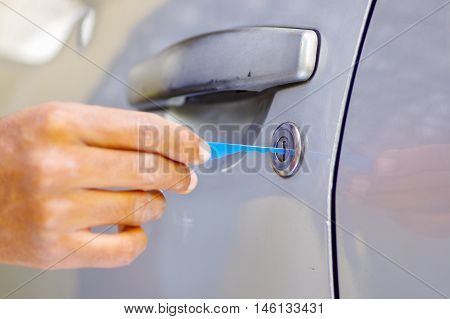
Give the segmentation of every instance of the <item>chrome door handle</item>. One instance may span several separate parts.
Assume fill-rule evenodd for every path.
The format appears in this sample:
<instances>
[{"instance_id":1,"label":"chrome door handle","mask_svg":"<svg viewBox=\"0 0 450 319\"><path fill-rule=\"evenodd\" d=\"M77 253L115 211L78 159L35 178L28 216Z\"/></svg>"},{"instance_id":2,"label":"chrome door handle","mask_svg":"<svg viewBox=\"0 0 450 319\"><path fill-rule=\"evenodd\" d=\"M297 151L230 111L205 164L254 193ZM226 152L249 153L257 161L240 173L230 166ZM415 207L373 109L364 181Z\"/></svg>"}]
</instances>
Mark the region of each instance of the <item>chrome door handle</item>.
<instances>
[{"instance_id":1,"label":"chrome door handle","mask_svg":"<svg viewBox=\"0 0 450 319\"><path fill-rule=\"evenodd\" d=\"M257 92L270 88L292 83L307 81L312 75L315 69L318 46L318 34L312 30L275 27L246 27L205 34L185 40L169 47L140 65L135 66L129 73L130 82L129 100L131 104L146 103L157 100L159 105L168 105L176 99L183 101L183 97L227 91L252 91Z\"/></svg>"}]
</instances>

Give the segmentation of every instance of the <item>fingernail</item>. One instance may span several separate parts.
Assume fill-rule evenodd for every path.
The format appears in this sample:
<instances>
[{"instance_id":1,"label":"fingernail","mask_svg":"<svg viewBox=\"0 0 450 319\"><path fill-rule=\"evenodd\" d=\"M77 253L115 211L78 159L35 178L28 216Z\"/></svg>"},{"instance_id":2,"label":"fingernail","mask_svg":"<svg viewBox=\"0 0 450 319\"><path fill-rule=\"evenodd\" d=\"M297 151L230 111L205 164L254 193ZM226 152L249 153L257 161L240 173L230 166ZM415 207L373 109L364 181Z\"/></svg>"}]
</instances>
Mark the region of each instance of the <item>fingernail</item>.
<instances>
[{"instance_id":1,"label":"fingernail","mask_svg":"<svg viewBox=\"0 0 450 319\"><path fill-rule=\"evenodd\" d=\"M193 171L191 171L190 182L190 183L185 193L189 193L197 186L198 182L198 178L197 174Z\"/></svg>"},{"instance_id":2,"label":"fingernail","mask_svg":"<svg viewBox=\"0 0 450 319\"><path fill-rule=\"evenodd\" d=\"M202 141L200 145L199 153L199 157L202 163L203 163L209 160L211 156L211 151L210 147L206 142Z\"/></svg>"}]
</instances>

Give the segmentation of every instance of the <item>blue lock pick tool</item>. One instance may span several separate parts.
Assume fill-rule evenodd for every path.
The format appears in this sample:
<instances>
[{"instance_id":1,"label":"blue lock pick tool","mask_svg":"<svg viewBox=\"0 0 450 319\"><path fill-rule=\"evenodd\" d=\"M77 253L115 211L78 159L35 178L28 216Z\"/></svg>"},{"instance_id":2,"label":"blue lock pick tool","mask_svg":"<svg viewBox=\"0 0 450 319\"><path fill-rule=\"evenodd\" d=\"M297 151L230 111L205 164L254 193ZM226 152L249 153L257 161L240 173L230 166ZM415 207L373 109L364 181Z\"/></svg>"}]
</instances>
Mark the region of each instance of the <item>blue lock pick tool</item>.
<instances>
[{"instance_id":1,"label":"blue lock pick tool","mask_svg":"<svg viewBox=\"0 0 450 319\"><path fill-rule=\"evenodd\" d=\"M242 152L251 152L268 153L266 152L281 154L286 154L286 152L293 151L289 149L269 147L262 147L249 145L235 144L224 143L214 142L208 142L211 149L211 159L218 159L230 155Z\"/></svg>"}]
</instances>

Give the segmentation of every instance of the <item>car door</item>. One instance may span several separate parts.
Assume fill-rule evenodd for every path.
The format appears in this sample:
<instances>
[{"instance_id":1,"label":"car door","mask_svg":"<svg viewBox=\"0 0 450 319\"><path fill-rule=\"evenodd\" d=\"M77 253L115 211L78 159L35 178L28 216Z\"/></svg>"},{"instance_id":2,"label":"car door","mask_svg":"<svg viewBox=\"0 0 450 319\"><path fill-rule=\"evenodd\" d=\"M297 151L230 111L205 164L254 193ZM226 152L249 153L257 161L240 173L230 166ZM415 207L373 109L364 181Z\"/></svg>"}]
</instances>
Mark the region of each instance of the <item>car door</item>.
<instances>
[{"instance_id":1,"label":"car door","mask_svg":"<svg viewBox=\"0 0 450 319\"><path fill-rule=\"evenodd\" d=\"M340 293L342 297L359 298L447 298L450 294L450 283L448 273L450 263L449 248L450 225L449 220L450 205L448 193L449 147L450 134L449 125L450 40L447 35L450 25L450 10L449 1L377 1L367 35L348 110L339 162L336 204L337 248Z\"/></svg>"},{"instance_id":2,"label":"car door","mask_svg":"<svg viewBox=\"0 0 450 319\"><path fill-rule=\"evenodd\" d=\"M209 122L213 127L229 123L240 125L256 124L263 128L275 126L285 122L294 122L300 127L306 143L303 164L296 175L283 179L269 168L249 172L241 163L261 160L261 154L247 154L219 165L218 170L199 172L199 185L193 194L186 196L167 194L168 204L166 213L161 220L146 227L149 235L149 248L134 264L121 269L80 271L79 297L152 297L157 298L180 297L188 298L215 297L334 297L332 252L330 232L330 193L333 181L334 153L339 134L341 117L357 52L366 21L370 1L341 1L337 2L309 0L295 1L175 1L167 1L162 7L139 23L128 39L122 53L113 62L110 72L121 79L126 79L131 69L167 47L184 40L211 32L251 26L282 27L315 30L320 38L315 72L309 81L279 88L244 99L216 102L213 97L208 102L168 109L162 114L188 124L202 136L201 125ZM107 76L90 101L102 105L132 107L127 98L127 88L116 79ZM219 136L221 141L238 143L267 144L272 137L263 135L262 130L245 139L241 133L233 136ZM225 56L223 64L234 60L232 56ZM270 155L263 160L270 163Z\"/></svg>"},{"instance_id":3,"label":"car door","mask_svg":"<svg viewBox=\"0 0 450 319\"><path fill-rule=\"evenodd\" d=\"M228 31L249 27L282 28L293 30L308 30L318 36L317 51L313 72L307 81L279 82L281 71L266 90L256 93L234 82L233 95L221 98L222 92L217 92L157 113L189 126L207 140L270 146L274 131L281 123L292 122L299 128L303 142L303 159L299 170L290 177L281 177L272 170L272 156L265 154L245 154L211 162L204 167L198 167L199 185L193 193L187 196L165 193L168 203L166 213L159 221L145 226L149 239L148 249L131 265L118 269L96 269L73 271L43 272L7 266L1 266L1 292L16 297L176 298L215 297L287 298L318 297L336 297L335 272L331 202L333 186L335 155L339 139L342 117L358 53L373 1L277 0L216 1L202 0L175 0L156 2L136 0L124 2L89 1L98 16L91 44L84 48L79 46L75 34L58 57L46 65L30 68L2 63L5 74L13 75L2 79L3 96L2 103L8 112L48 100L74 100L114 107L137 109L128 100L129 91L135 89L129 80L130 70L165 49L192 37L200 37L211 32ZM267 38L262 37L265 47L260 48L254 38L248 48L249 56L239 51L239 56L259 69L278 69L294 54L288 47L298 47L298 43L284 42L275 36L272 48L267 46ZM222 72L236 66L236 56L228 51L227 55L213 56L217 64L223 60ZM124 37L126 27L132 24L134 29ZM222 128L239 127L228 134ZM211 72L211 76L220 78L223 74ZM165 74L148 74L158 79ZM248 72L250 80L252 86L254 74ZM201 75L193 69L192 78ZM104 6L114 8L106 13ZM270 51L275 59L270 61ZM87 99L86 92L93 92ZM260 62L255 56L263 57Z\"/></svg>"}]
</instances>

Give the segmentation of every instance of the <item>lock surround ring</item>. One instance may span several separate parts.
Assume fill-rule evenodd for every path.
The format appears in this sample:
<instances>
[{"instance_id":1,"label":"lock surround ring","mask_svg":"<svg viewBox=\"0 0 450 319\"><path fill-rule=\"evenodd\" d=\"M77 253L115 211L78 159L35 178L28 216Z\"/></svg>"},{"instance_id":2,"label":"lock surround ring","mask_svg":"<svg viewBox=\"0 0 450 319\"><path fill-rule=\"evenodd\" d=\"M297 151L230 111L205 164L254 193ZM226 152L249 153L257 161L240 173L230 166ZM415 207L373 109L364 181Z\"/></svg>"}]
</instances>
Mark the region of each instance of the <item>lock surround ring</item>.
<instances>
[{"instance_id":1,"label":"lock surround ring","mask_svg":"<svg viewBox=\"0 0 450 319\"><path fill-rule=\"evenodd\" d=\"M278 126L273 133L272 143L272 147L280 147L279 142L282 140L287 140L287 148L295 150L292 152L288 152L284 158L284 162L280 157L279 154L272 154L272 167L277 174L282 177L288 177L294 175L298 170L302 162L304 145L302 135L301 137L300 131L296 124L292 122L285 122Z\"/></svg>"}]
</instances>

